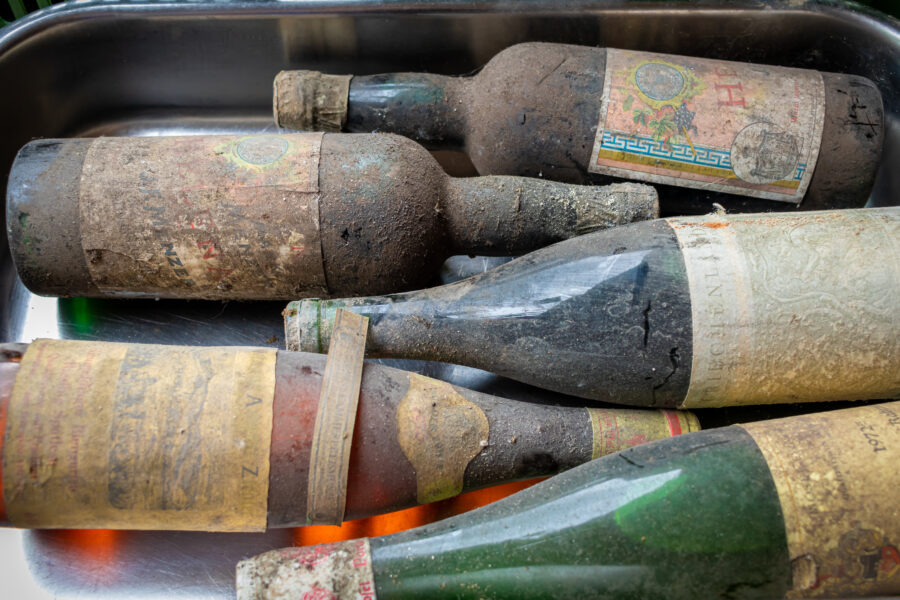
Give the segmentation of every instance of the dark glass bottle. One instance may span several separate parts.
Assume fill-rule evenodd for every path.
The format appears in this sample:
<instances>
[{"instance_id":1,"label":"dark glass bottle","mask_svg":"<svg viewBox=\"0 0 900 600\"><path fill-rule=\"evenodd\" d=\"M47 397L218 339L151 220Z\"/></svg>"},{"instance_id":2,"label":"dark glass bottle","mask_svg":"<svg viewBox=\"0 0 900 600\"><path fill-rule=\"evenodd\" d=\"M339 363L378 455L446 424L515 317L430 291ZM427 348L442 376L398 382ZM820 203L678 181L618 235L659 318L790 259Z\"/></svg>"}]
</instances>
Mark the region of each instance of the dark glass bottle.
<instances>
[{"instance_id":1,"label":"dark glass bottle","mask_svg":"<svg viewBox=\"0 0 900 600\"><path fill-rule=\"evenodd\" d=\"M506 48L472 77L451 77L421 73L395 73L352 77L323 75L317 72L282 72L275 81L275 118L285 128L401 133L431 148L465 149L479 173L523 175L577 183L608 182L611 176L650 180L669 185L660 187L661 208L665 214L707 213L716 201L732 211L777 210L813 209L860 207L866 202L878 167L884 135L882 97L872 81L858 76L732 62L550 43L523 43ZM600 140L613 162L597 173L595 144ZM791 196L782 193L793 180L809 187ZM763 182L779 184L766 187L770 194L758 195ZM740 163L752 156L753 166L742 170ZM819 146L817 162L808 152ZM676 180L653 179L663 173ZM815 164L814 173L804 175Z\"/></svg>"},{"instance_id":2,"label":"dark glass bottle","mask_svg":"<svg viewBox=\"0 0 900 600\"><path fill-rule=\"evenodd\" d=\"M222 524L239 510L228 495L216 496L215 487L253 481L262 476L257 460L246 457L253 438L234 420L254 420L263 406L270 416L262 421L263 438L271 440L257 452L268 461L268 485L258 490L258 518L269 528L305 525L311 450L326 356L251 348L214 348L40 340L30 345L3 345L0 364L0 524L46 528L253 529L245 522ZM364 367L350 457L345 519L356 519L447 498L465 491L505 482L554 474L603 455L656 439L700 429L695 415L682 411L656 411L540 405L483 394L406 371L368 363ZM228 403L229 389L242 390L249 400ZM259 380L273 383L267 390L253 391ZM229 465L224 475L216 480L217 464ZM36 507L51 507L49 515Z\"/></svg>"},{"instance_id":3,"label":"dark glass bottle","mask_svg":"<svg viewBox=\"0 0 900 600\"><path fill-rule=\"evenodd\" d=\"M900 476L895 463L900 456L900 402L705 431L641 446L583 465L488 506L434 524L384 537L273 551L239 563L237 570L237 599L259 600L289 589L293 597L397 599L416 598L589 598L654 599L826 597L892 596L900 593L900 526L893 503Z\"/></svg>"},{"instance_id":4,"label":"dark glass bottle","mask_svg":"<svg viewBox=\"0 0 900 600\"><path fill-rule=\"evenodd\" d=\"M424 148L408 139L390 135L267 134L250 136L213 136L37 140L24 146L12 166L7 194L7 230L13 257L21 279L34 293L63 296L135 296L220 299L291 299L303 295L319 296L392 292L421 287L433 278L444 260L454 254L515 255L598 228L658 216L656 193L649 185L627 184L605 187L576 186L517 177L450 178Z\"/></svg>"},{"instance_id":5,"label":"dark glass bottle","mask_svg":"<svg viewBox=\"0 0 900 600\"><path fill-rule=\"evenodd\" d=\"M641 406L697 408L722 405L889 398L900 398L900 322L896 318L896 298L900 297L900 275L894 266L900 263L900 208L777 214L672 218L631 225L562 242L454 284L403 294L334 300L308 300L290 303L285 311L286 341L290 349L325 352L336 308L345 308L370 317L367 351L372 356L417 358L472 366L552 390L601 401Z\"/></svg>"}]
</instances>

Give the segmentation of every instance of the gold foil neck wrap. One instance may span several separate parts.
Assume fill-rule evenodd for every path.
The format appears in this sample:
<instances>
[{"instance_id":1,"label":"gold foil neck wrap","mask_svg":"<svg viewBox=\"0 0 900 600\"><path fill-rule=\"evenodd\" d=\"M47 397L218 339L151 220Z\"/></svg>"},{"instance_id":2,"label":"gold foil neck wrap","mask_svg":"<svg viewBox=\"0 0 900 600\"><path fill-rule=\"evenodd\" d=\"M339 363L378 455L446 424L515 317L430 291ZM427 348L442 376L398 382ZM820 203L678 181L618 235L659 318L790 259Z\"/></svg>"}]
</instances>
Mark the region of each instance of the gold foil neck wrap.
<instances>
[{"instance_id":1,"label":"gold foil neck wrap","mask_svg":"<svg viewBox=\"0 0 900 600\"><path fill-rule=\"evenodd\" d=\"M297 547L273 550L239 562L236 568L236 600L376 600L376 595L369 540L362 538L353 540L305 547Z\"/></svg>"},{"instance_id":2,"label":"gold foil neck wrap","mask_svg":"<svg viewBox=\"0 0 900 600\"><path fill-rule=\"evenodd\" d=\"M10 522L21 528L107 528L230 531L260 531L266 528L269 456L272 427L276 350L266 349L164 346L73 341L38 340L29 346L18 372L10 401L3 459L3 490Z\"/></svg>"},{"instance_id":3,"label":"gold foil neck wrap","mask_svg":"<svg viewBox=\"0 0 900 600\"><path fill-rule=\"evenodd\" d=\"M330 75L308 70L282 71L276 75L273 85L273 111L276 124L280 127L303 131L340 132L346 124L350 81L353 75Z\"/></svg>"},{"instance_id":4,"label":"gold foil neck wrap","mask_svg":"<svg viewBox=\"0 0 900 600\"><path fill-rule=\"evenodd\" d=\"M792 203L800 203L813 176L820 148L825 116L825 89L822 75L817 71L625 50L607 49L603 92L600 99L600 121L588 170L640 181L698 188Z\"/></svg>"},{"instance_id":5,"label":"gold foil neck wrap","mask_svg":"<svg viewBox=\"0 0 900 600\"><path fill-rule=\"evenodd\" d=\"M896 498L900 484L900 401L882 404L741 425L753 437L769 466L781 504L793 572L793 588L788 597L827 597L894 596L900 593L900 512Z\"/></svg>"},{"instance_id":6,"label":"gold foil neck wrap","mask_svg":"<svg viewBox=\"0 0 900 600\"><path fill-rule=\"evenodd\" d=\"M409 389L397 407L397 420L398 442L416 472L418 503L425 504L457 495L463 491L465 469L489 442L490 427L488 418L480 407L465 398L448 383L409 373Z\"/></svg>"},{"instance_id":7,"label":"gold foil neck wrap","mask_svg":"<svg viewBox=\"0 0 900 600\"><path fill-rule=\"evenodd\" d=\"M900 398L900 321L897 308L900 295L900 208L888 208L727 216L682 217L668 219L683 252L692 309L693 351L690 382L683 409L731 405L863 399Z\"/></svg>"},{"instance_id":8,"label":"gold foil neck wrap","mask_svg":"<svg viewBox=\"0 0 900 600\"><path fill-rule=\"evenodd\" d=\"M319 228L318 172L322 133L234 136L201 136L98 138L88 149L82 171L79 196L82 244L86 264L96 288L108 295L220 299L292 299L297 297L327 295Z\"/></svg>"},{"instance_id":9,"label":"gold foil neck wrap","mask_svg":"<svg viewBox=\"0 0 900 600\"><path fill-rule=\"evenodd\" d=\"M591 422L593 439L592 459L652 441L701 430L699 421L693 413L687 411L659 410L586 408Z\"/></svg>"}]
</instances>

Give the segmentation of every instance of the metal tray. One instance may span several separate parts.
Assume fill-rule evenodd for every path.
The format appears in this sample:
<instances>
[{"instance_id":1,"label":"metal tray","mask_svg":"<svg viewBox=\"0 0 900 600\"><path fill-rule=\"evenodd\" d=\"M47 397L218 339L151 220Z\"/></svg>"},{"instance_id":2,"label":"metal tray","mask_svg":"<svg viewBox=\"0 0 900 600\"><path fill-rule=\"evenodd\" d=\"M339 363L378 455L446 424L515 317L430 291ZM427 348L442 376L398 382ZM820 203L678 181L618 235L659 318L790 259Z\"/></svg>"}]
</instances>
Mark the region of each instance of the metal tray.
<instances>
[{"instance_id":1,"label":"metal tray","mask_svg":"<svg viewBox=\"0 0 900 600\"><path fill-rule=\"evenodd\" d=\"M853 73L869 77L878 84L884 97L887 125L884 160L869 204L895 204L900 192L900 22L834 2L775 1L729 2L524 1L516 2L341 0L238 2L100 2L79 0L43 10L0 30L0 115L4 116L0 141L0 189L4 189L10 164L19 147L34 137L261 132L274 129L270 112L271 79L278 70L291 67L357 74L410 70L457 74L471 72L510 44L536 40L648 50ZM52 597L233 597L233 568L240 558L294 542L291 529L259 534L215 534L151 532L68 532L0 530L0 595L11 598ZM0 341L28 341L41 337L213 345L282 345L281 303L61 300L34 297L19 283L9 257L4 228L0 256ZM408 367L473 388L509 395L514 385L479 371L443 365L403 363ZM450 278L485 267L484 262L460 260L444 274ZM542 395L516 385L516 395ZM466 164L449 156L448 165Z\"/></svg>"}]
</instances>

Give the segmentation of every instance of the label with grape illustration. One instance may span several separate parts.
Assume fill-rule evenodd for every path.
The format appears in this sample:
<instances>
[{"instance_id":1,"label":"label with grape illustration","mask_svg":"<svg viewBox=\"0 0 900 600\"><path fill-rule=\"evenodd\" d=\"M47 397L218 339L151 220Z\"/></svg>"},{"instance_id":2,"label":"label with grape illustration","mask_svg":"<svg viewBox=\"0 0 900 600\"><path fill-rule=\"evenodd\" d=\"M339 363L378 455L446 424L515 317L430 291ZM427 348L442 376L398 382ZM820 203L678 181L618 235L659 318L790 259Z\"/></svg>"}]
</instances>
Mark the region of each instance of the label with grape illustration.
<instances>
[{"instance_id":1,"label":"label with grape illustration","mask_svg":"<svg viewBox=\"0 0 900 600\"><path fill-rule=\"evenodd\" d=\"M824 120L824 83L820 73L806 70L612 49L608 50L598 130L589 167L592 172L663 184L691 187L799 204L812 177L819 151Z\"/></svg>"}]
</instances>

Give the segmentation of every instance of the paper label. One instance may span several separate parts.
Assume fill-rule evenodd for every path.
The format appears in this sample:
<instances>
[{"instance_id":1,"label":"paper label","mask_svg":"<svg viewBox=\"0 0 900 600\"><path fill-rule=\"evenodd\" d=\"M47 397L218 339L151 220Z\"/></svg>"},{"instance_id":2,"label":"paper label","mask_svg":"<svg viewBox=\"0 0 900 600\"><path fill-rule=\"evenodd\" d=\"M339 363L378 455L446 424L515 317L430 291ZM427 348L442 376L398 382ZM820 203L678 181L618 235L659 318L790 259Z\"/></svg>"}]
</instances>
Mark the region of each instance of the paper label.
<instances>
[{"instance_id":1,"label":"paper label","mask_svg":"<svg viewBox=\"0 0 900 600\"><path fill-rule=\"evenodd\" d=\"M368 537L347 541L304 547L288 548L271 551L240 562L236 569L236 600L377 600Z\"/></svg>"},{"instance_id":2,"label":"paper label","mask_svg":"<svg viewBox=\"0 0 900 600\"><path fill-rule=\"evenodd\" d=\"M322 133L242 136L203 136L148 138L98 138L88 150L82 172L80 199L82 246L93 281L102 292L120 295L154 295L176 297L256 299L290 299L305 295L327 295L319 231L318 198L318 166Z\"/></svg>"},{"instance_id":3,"label":"paper label","mask_svg":"<svg viewBox=\"0 0 900 600\"><path fill-rule=\"evenodd\" d=\"M693 353L690 384L682 408L789 402L900 398L900 319L896 308L900 292L900 208L883 208L817 212L668 218L683 252L691 299L693 338Z\"/></svg>"},{"instance_id":4,"label":"paper label","mask_svg":"<svg viewBox=\"0 0 900 600\"><path fill-rule=\"evenodd\" d=\"M307 501L307 523L312 524L340 524L344 518L350 455L360 390L368 324L369 318L338 308L324 375L311 444Z\"/></svg>"},{"instance_id":5,"label":"paper label","mask_svg":"<svg viewBox=\"0 0 900 600\"><path fill-rule=\"evenodd\" d=\"M821 74L815 71L642 52L608 49L599 123L589 171L637 180L716 191L794 203L801 202L816 166L824 122L824 84Z\"/></svg>"},{"instance_id":6,"label":"paper label","mask_svg":"<svg viewBox=\"0 0 900 600\"><path fill-rule=\"evenodd\" d=\"M628 448L656 440L700 430L699 422L694 414L686 411L626 409L608 409L586 408L591 421L593 438L592 460Z\"/></svg>"},{"instance_id":7,"label":"paper label","mask_svg":"<svg viewBox=\"0 0 900 600\"><path fill-rule=\"evenodd\" d=\"M416 472L418 503L424 504L458 495L463 491L465 470L472 459L479 454L488 443L490 430L489 420L481 408L465 398L448 383L411 373L409 389L397 407L397 422L398 442Z\"/></svg>"},{"instance_id":8,"label":"paper label","mask_svg":"<svg viewBox=\"0 0 900 600\"><path fill-rule=\"evenodd\" d=\"M896 497L900 482L900 402L884 404L741 425L756 441L771 470L783 512L789 550L793 566L793 588L788 597L822 597L892 596L900 593L900 524Z\"/></svg>"},{"instance_id":9,"label":"paper label","mask_svg":"<svg viewBox=\"0 0 900 600\"><path fill-rule=\"evenodd\" d=\"M73 341L39 340L31 344L22 361L11 396L3 458L3 490L11 523L22 528L104 528L226 531L260 531L266 529L269 456L272 423L276 350L266 349L163 346Z\"/></svg>"}]
</instances>

